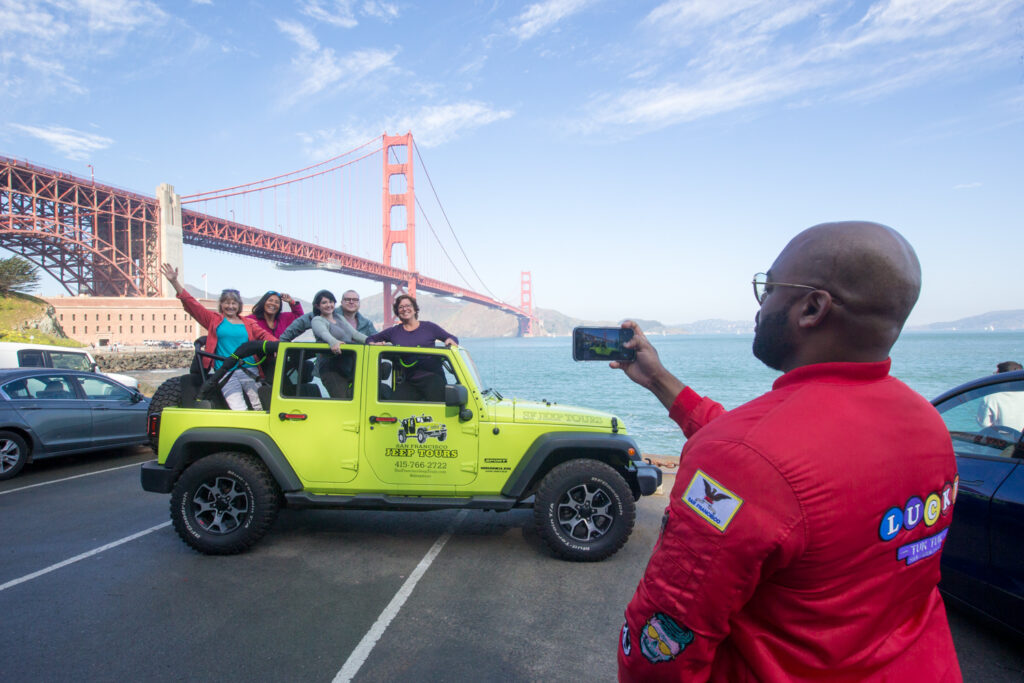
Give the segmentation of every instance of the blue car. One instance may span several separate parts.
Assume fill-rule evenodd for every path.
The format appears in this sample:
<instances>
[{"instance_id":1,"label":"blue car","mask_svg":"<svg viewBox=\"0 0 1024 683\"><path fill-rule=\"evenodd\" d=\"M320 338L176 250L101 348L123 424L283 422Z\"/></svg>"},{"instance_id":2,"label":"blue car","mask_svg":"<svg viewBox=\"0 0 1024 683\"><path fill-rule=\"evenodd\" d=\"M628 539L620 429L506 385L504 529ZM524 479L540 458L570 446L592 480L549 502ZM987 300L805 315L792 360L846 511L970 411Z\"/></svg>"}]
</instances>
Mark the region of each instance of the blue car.
<instances>
[{"instance_id":1,"label":"blue car","mask_svg":"<svg viewBox=\"0 0 1024 683\"><path fill-rule=\"evenodd\" d=\"M962 385L936 398L933 402L949 429L957 459L959 481L953 521L943 549L941 590L948 599L983 615L1024 636L1024 445L1021 440L1024 427L1024 370L990 375Z\"/></svg>"},{"instance_id":2,"label":"blue car","mask_svg":"<svg viewBox=\"0 0 1024 683\"><path fill-rule=\"evenodd\" d=\"M46 457L86 452L148 443L146 428L149 400L135 390L97 373L47 368L0 370L0 481L16 476L29 461Z\"/></svg>"}]
</instances>

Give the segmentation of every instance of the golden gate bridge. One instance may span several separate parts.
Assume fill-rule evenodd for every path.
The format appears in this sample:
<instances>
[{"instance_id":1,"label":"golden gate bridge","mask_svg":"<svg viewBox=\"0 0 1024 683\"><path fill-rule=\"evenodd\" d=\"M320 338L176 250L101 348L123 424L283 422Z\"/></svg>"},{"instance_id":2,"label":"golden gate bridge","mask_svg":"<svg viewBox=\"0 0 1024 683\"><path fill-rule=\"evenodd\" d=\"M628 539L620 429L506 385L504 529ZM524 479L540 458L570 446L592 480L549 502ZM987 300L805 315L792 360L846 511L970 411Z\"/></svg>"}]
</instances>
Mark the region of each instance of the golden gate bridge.
<instances>
[{"instance_id":1,"label":"golden gate bridge","mask_svg":"<svg viewBox=\"0 0 1024 683\"><path fill-rule=\"evenodd\" d=\"M22 256L52 276L72 295L151 297L170 296L158 270L162 261L181 266L185 244L271 261L284 270L319 269L382 282L385 325L393 322L391 304L398 293L424 291L504 311L518 317L520 335L531 334L534 320L530 272L521 272L519 306L495 298L476 272L450 224L411 133L397 136L383 135L325 161L273 177L221 189L181 196L165 183L151 197L0 155L0 245ZM424 175L461 259L447 248L414 189L414 173L418 168ZM431 239L417 241L416 235L425 223ZM472 273L479 285L472 286L456 260ZM380 192L381 202L365 201Z\"/></svg>"}]
</instances>

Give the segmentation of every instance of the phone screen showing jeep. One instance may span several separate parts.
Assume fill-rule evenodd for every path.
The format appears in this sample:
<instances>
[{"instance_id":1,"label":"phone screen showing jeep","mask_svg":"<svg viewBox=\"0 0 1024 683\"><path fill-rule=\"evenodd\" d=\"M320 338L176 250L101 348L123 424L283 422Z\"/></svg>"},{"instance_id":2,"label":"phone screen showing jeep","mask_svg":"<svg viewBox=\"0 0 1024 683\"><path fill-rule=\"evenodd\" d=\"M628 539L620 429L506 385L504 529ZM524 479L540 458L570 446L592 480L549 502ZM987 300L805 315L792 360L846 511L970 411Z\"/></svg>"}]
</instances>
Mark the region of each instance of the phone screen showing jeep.
<instances>
[{"instance_id":1,"label":"phone screen showing jeep","mask_svg":"<svg viewBox=\"0 0 1024 683\"><path fill-rule=\"evenodd\" d=\"M618 360L631 361L635 360L635 350L623 347L633 336L633 330L616 327L578 327L573 330L573 358L578 361L614 361Z\"/></svg>"}]
</instances>

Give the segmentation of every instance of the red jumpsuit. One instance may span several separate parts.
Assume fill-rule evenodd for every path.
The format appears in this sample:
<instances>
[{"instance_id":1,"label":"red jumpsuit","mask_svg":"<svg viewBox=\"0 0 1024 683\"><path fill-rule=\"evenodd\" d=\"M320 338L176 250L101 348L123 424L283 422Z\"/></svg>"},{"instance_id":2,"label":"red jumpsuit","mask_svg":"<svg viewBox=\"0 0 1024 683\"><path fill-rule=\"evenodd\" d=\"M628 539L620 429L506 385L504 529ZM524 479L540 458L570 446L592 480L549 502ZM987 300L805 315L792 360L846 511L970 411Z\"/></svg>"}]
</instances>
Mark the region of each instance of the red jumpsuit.
<instances>
[{"instance_id":1,"label":"red jumpsuit","mask_svg":"<svg viewBox=\"0 0 1024 683\"><path fill-rule=\"evenodd\" d=\"M669 414L688 435L658 543L627 611L618 650L620 680L827 681L896 680L900 682L962 680L938 588L940 551L951 519L958 481L949 431L928 401L889 375L890 361L878 363L829 363L800 367L776 379L772 391L730 412L687 388L676 399Z\"/></svg>"}]
</instances>

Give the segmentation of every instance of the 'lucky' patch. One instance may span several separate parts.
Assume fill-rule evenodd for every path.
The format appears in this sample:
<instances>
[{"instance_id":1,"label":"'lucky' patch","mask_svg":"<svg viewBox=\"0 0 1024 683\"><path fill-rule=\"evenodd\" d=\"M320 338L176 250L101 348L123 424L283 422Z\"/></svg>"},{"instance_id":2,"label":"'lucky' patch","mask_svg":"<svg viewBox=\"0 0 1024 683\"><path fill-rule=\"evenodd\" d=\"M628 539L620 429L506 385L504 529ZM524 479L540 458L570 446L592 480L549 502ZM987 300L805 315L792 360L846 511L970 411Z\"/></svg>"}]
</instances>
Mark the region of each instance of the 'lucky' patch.
<instances>
[{"instance_id":1,"label":"'lucky' patch","mask_svg":"<svg viewBox=\"0 0 1024 683\"><path fill-rule=\"evenodd\" d=\"M682 497L683 502L716 528L724 532L736 513L743 504L743 500L701 471L697 470Z\"/></svg>"}]
</instances>

